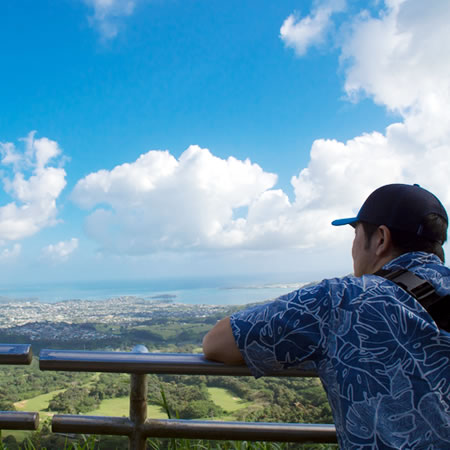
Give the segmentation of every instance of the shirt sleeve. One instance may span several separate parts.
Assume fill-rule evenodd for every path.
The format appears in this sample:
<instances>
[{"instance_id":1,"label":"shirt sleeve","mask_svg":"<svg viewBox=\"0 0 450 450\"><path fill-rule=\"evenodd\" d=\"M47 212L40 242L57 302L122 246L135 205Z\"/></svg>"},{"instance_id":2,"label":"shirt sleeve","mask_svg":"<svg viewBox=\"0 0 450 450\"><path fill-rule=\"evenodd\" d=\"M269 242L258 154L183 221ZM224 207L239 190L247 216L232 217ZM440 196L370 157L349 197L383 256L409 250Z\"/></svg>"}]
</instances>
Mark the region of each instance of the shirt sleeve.
<instances>
[{"instance_id":1,"label":"shirt sleeve","mask_svg":"<svg viewBox=\"0 0 450 450\"><path fill-rule=\"evenodd\" d=\"M328 320L330 313L331 301L326 281L314 286L298 290L280 297L271 303L264 304L240 311L232 315L230 319L233 334L237 345L247 365L256 378L268 373L297 367L306 360L317 360L323 352L328 331Z\"/></svg>"}]
</instances>

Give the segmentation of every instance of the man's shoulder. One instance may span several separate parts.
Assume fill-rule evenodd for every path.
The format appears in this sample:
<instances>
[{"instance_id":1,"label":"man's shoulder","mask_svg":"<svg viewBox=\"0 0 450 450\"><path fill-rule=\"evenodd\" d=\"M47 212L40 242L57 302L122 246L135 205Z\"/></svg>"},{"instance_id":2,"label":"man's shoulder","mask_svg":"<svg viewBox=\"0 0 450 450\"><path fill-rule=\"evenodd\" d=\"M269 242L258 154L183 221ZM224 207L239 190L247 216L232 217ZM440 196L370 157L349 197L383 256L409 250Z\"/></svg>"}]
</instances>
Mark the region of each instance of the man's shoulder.
<instances>
[{"instance_id":1,"label":"man's shoulder","mask_svg":"<svg viewBox=\"0 0 450 450\"><path fill-rule=\"evenodd\" d=\"M411 252L402 255L386 264L383 269L394 271L400 269L405 269L413 273L420 278L431 283L436 290L441 295L450 295L450 268L444 265L440 259L436 255L424 252Z\"/></svg>"}]
</instances>

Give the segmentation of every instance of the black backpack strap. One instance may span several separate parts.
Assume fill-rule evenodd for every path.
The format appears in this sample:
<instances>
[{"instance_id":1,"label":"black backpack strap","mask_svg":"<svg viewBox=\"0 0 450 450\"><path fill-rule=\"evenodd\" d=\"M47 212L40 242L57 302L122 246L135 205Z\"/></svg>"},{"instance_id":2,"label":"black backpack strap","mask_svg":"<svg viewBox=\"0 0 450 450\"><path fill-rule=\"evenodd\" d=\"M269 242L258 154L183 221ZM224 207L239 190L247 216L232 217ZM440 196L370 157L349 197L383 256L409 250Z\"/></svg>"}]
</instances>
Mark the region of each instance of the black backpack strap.
<instances>
[{"instance_id":1,"label":"black backpack strap","mask_svg":"<svg viewBox=\"0 0 450 450\"><path fill-rule=\"evenodd\" d=\"M413 297L426 309L438 326L446 331L450 331L450 295L442 296L438 295L432 285L428 281L424 280L406 269L390 270L381 269L374 274L387 279L395 283Z\"/></svg>"}]
</instances>

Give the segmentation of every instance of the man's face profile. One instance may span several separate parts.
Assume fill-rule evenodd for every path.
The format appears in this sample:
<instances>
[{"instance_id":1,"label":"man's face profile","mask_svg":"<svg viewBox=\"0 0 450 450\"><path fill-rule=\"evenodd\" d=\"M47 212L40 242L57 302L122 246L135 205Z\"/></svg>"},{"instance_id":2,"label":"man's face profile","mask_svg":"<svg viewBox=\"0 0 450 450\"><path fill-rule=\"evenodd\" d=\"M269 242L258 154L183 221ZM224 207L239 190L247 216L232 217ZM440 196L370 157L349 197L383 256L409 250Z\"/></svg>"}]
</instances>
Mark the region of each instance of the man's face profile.
<instances>
[{"instance_id":1,"label":"man's face profile","mask_svg":"<svg viewBox=\"0 0 450 450\"><path fill-rule=\"evenodd\" d=\"M368 242L367 241L364 229L361 223L357 223L355 229L355 236L353 241L352 250L353 265L354 271L354 275L357 277L367 274L372 273L374 262L374 255L371 247L372 239Z\"/></svg>"}]
</instances>

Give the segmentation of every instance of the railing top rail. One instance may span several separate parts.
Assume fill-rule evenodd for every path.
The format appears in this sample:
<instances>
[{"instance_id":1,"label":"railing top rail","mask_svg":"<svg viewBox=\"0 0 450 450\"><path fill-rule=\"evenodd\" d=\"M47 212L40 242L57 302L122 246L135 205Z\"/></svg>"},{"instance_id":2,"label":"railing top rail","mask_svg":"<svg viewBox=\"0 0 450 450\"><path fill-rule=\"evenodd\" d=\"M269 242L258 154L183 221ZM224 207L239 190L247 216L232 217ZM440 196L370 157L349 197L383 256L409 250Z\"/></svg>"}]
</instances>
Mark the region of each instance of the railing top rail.
<instances>
[{"instance_id":1,"label":"railing top rail","mask_svg":"<svg viewBox=\"0 0 450 450\"><path fill-rule=\"evenodd\" d=\"M173 374L196 375L222 375L245 376L252 375L246 366L232 366L206 360L202 354L120 352L88 351L56 350L45 349L40 352L39 363L41 370L55 370L93 372L133 373L138 374ZM310 366L281 372L275 372L268 376L285 377L296 377L317 376L317 372Z\"/></svg>"},{"instance_id":2,"label":"railing top rail","mask_svg":"<svg viewBox=\"0 0 450 450\"><path fill-rule=\"evenodd\" d=\"M7 411L0 411L0 430L37 430L39 423L39 413L35 412L8 411Z\"/></svg>"},{"instance_id":3,"label":"railing top rail","mask_svg":"<svg viewBox=\"0 0 450 450\"><path fill-rule=\"evenodd\" d=\"M0 344L0 364L14 364L27 365L31 363L32 359L32 352L30 344Z\"/></svg>"}]
</instances>

